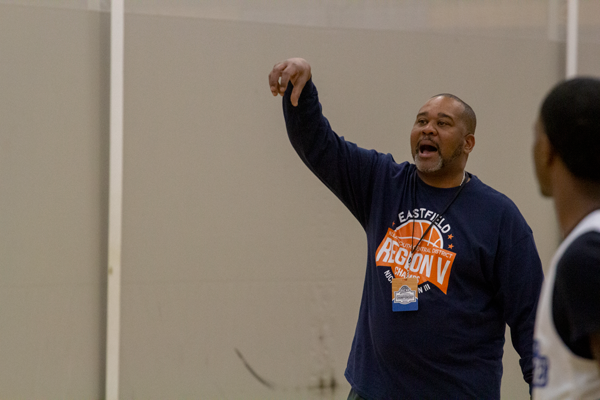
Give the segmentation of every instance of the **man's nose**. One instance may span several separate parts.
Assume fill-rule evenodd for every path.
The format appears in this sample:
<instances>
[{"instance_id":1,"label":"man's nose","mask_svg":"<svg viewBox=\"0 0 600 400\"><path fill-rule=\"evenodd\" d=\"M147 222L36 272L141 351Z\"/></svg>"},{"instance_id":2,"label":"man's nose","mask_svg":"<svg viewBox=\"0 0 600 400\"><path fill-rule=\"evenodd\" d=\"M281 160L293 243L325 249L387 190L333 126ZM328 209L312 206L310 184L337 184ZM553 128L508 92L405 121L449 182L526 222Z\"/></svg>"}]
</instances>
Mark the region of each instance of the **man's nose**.
<instances>
[{"instance_id":1,"label":"man's nose","mask_svg":"<svg viewBox=\"0 0 600 400\"><path fill-rule=\"evenodd\" d=\"M437 134L437 130L434 124L430 120L422 129L422 133L426 135L435 135Z\"/></svg>"}]
</instances>

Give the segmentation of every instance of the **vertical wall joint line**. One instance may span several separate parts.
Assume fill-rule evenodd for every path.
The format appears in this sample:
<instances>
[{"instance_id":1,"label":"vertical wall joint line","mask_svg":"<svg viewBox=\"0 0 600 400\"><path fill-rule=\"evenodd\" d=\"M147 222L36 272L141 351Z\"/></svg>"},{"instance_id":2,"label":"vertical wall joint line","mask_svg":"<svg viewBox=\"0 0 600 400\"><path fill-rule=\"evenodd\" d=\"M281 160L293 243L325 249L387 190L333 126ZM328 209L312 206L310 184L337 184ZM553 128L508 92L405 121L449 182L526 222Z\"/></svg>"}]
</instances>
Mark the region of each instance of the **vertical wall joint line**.
<instances>
[{"instance_id":1,"label":"vertical wall joint line","mask_svg":"<svg viewBox=\"0 0 600 400\"><path fill-rule=\"evenodd\" d=\"M109 219L108 224L107 311L106 374L105 399L110 400L118 400L119 394L120 325L121 264L122 230L123 154L123 85L124 63L124 0L111 0L110 55L110 139L109 184Z\"/></svg>"},{"instance_id":2,"label":"vertical wall joint line","mask_svg":"<svg viewBox=\"0 0 600 400\"><path fill-rule=\"evenodd\" d=\"M566 43L566 77L567 79L575 77L577 74L578 42L578 18L579 0L568 0L567 9Z\"/></svg>"}]
</instances>

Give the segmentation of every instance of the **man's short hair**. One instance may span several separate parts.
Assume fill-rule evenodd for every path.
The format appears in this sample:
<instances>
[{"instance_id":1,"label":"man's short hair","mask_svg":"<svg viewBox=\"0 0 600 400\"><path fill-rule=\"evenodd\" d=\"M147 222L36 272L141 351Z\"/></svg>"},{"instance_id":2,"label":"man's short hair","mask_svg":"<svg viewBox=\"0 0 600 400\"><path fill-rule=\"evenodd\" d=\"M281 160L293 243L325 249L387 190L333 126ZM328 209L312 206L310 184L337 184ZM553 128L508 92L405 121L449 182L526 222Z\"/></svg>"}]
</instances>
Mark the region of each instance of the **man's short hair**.
<instances>
[{"instance_id":1,"label":"man's short hair","mask_svg":"<svg viewBox=\"0 0 600 400\"><path fill-rule=\"evenodd\" d=\"M448 93L442 93L432 97L432 98L440 96L450 98L455 100L462 104L464 109L462 117L464 121L467 128L467 134L474 134L475 132L477 122L475 113L473 109L465 102L461 99L455 95Z\"/></svg>"},{"instance_id":2,"label":"man's short hair","mask_svg":"<svg viewBox=\"0 0 600 400\"><path fill-rule=\"evenodd\" d=\"M564 81L555 86L546 97L541 107L540 115L542 124L551 144L570 172L576 177L591 181L600 182L600 79L588 77L582 77Z\"/></svg>"}]
</instances>

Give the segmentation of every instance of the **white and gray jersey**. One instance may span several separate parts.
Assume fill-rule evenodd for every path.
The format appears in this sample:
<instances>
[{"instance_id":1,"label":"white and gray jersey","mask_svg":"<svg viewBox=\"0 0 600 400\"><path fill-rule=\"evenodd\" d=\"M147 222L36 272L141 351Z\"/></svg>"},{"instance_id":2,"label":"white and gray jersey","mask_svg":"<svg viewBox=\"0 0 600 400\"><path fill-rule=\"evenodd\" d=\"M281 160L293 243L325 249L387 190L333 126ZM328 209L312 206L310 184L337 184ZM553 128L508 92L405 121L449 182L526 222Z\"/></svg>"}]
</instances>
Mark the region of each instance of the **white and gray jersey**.
<instances>
[{"instance_id":1,"label":"white and gray jersey","mask_svg":"<svg viewBox=\"0 0 600 400\"><path fill-rule=\"evenodd\" d=\"M534 362L533 399L600 399L600 369L597 361L593 358L589 343L589 335L600 331L600 210L596 210L585 217L567 237L557 250L544 282L537 311L534 339Z\"/></svg>"}]
</instances>

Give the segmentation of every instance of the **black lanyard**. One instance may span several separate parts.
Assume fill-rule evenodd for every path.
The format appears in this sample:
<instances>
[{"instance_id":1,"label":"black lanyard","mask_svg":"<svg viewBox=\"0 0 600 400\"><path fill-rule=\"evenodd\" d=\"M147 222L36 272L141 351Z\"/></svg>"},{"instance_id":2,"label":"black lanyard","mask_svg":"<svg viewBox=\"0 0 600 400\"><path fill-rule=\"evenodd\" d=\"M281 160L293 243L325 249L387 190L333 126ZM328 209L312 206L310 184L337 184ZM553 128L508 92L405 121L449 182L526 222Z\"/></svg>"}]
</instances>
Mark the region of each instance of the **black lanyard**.
<instances>
[{"instance_id":1,"label":"black lanyard","mask_svg":"<svg viewBox=\"0 0 600 400\"><path fill-rule=\"evenodd\" d=\"M413 214L413 227L412 225L413 232L411 238L411 250L408 261L408 267L410 267L414 253L416 252L421 242L426 235L433 226L438 220L450 207L459 195L466 184L467 178L466 172L464 172L463 180L454 196L451 200L446 206L442 212L437 215L425 231L419 240L416 246L412 247L414 239L414 231L415 219ZM417 181L418 177L416 167L415 170L413 184L413 207L416 207L416 197Z\"/></svg>"}]
</instances>

